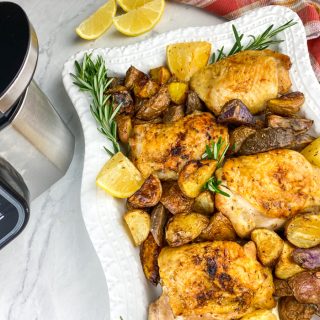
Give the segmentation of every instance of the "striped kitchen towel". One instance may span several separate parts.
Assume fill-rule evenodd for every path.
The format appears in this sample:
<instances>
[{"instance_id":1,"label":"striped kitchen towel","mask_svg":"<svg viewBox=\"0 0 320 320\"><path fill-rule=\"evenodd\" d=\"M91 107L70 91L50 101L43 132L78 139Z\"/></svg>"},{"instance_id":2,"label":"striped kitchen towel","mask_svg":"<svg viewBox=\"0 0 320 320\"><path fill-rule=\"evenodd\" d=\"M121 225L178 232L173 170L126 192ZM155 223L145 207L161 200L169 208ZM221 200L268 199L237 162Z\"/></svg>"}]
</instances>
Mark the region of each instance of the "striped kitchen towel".
<instances>
[{"instance_id":1,"label":"striped kitchen towel","mask_svg":"<svg viewBox=\"0 0 320 320\"><path fill-rule=\"evenodd\" d=\"M175 0L175 1L203 8L204 9L215 14L226 18L227 19L234 19L240 16L249 10L263 6L274 5L281 5L289 7L299 15L304 24L308 40L308 45L311 62L318 80L320 81L320 1L318 0L313 1L299 0L223 0Z\"/></svg>"}]
</instances>

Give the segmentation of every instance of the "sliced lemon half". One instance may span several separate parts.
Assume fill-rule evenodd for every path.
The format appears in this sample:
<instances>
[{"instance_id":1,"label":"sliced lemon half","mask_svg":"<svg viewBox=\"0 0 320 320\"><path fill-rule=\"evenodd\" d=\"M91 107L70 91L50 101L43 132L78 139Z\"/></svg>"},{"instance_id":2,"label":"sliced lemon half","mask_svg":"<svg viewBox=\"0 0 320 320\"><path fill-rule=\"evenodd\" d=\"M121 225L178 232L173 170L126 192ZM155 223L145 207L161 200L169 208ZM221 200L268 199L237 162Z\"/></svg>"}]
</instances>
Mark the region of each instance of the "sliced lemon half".
<instances>
[{"instance_id":1,"label":"sliced lemon half","mask_svg":"<svg viewBox=\"0 0 320 320\"><path fill-rule=\"evenodd\" d=\"M82 38L86 40L93 40L101 36L112 24L112 20L115 15L117 6L115 0L110 0L102 6L89 17L80 24L76 29L76 33Z\"/></svg>"},{"instance_id":2,"label":"sliced lemon half","mask_svg":"<svg viewBox=\"0 0 320 320\"><path fill-rule=\"evenodd\" d=\"M134 9L138 9L137 8L142 6L151 1L153 0L117 0L118 5L125 11L127 12Z\"/></svg>"},{"instance_id":3,"label":"sliced lemon half","mask_svg":"<svg viewBox=\"0 0 320 320\"><path fill-rule=\"evenodd\" d=\"M119 152L107 161L99 173L96 179L96 184L108 193L115 197L120 198L125 198L129 197L142 187L143 182L144 184L144 179L139 171L129 159L120 152Z\"/></svg>"},{"instance_id":4,"label":"sliced lemon half","mask_svg":"<svg viewBox=\"0 0 320 320\"><path fill-rule=\"evenodd\" d=\"M132 10L127 13L113 18L113 22L118 31L126 35L131 36L136 36L144 33L152 29L159 21L163 13L165 5L165 0L152 0L144 5Z\"/></svg>"}]
</instances>

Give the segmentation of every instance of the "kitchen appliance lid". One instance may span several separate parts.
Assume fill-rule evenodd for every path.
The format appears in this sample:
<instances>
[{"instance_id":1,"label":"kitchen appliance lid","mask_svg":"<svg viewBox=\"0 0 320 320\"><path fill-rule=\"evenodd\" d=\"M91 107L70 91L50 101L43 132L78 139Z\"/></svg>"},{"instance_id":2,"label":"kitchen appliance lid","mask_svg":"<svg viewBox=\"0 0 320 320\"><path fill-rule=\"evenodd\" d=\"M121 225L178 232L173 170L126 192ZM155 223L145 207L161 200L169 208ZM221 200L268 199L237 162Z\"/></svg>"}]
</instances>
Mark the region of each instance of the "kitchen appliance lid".
<instances>
[{"instance_id":1,"label":"kitchen appliance lid","mask_svg":"<svg viewBox=\"0 0 320 320\"><path fill-rule=\"evenodd\" d=\"M0 2L0 41L1 45L0 56L0 68L1 72L0 79L0 118L12 107L23 93L32 79L36 67L38 55L38 41L34 30L28 19L26 14L20 6L11 2Z\"/></svg>"}]
</instances>

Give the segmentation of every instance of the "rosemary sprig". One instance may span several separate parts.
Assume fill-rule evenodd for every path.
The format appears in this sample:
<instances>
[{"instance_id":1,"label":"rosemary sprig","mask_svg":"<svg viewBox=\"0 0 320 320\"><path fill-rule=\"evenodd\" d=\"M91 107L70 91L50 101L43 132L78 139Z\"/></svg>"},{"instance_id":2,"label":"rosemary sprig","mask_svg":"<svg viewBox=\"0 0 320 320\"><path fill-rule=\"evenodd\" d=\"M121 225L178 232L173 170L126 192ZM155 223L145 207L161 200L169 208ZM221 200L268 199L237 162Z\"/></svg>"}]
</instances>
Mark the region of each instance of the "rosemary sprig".
<instances>
[{"instance_id":1,"label":"rosemary sprig","mask_svg":"<svg viewBox=\"0 0 320 320\"><path fill-rule=\"evenodd\" d=\"M206 150L204 154L202 155L202 159L209 159L218 161L217 166L218 169L221 166L224 159L225 155L228 150L230 146L230 144L225 142L222 138L221 135L216 143L212 141L211 145L206 145Z\"/></svg>"},{"instance_id":2,"label":"rosemary sprig","mask_svg":"<svg viewBox=\"0 0 320 320\"><path fill-rule=\"evenodd\" d=\"M234 25L232 25L233 34L235 39L235 43L229 52L227 53L224 52L224 46L217 50L217 53L213 53L210 60L210 64L214 63L226 57L245 50L263 50L267 48L271 45L276 44L283 42L280 38L279 40L273 39L274 36L286 29L298 23L291 20L286 23L282 25L275 29L273 29L275 25L271 25L263 32L257 36L249 35L248 37L252 39L245 45L241 44L245 34L239 34L239 33Z\"/></svg>"},{"instance_id":3,"label":"rosemary sprig","mask_svg":"<svg viewBox=\"0 0 320 320\"><path fill-rule=\"evenodd\" d=\"M204 190L208 190L212 192L220 194L227 197L230 197L230 195L219 188L219 187L222 183L222 181L217 179L215 176L212 176L206 183L203 188Z\"/></svg>"},{"instance_id":4,"label":"rosemary sprig","mask_svg":"<svg viewBox=\"0 0 320 320\"><path fill-rule=\"evenodd\" d=\"M113 151L105 147L105 149L111 156L120 151L120 146L117 139L117 126L115 118L121 106L121 104L115 109L110 95L104 95L104 93L110 85L113 79L108 79L106 66L102 56L98 56L95 62L91 59L91 54L85 54L82 62L75 61L76 74L71 74L74 80L74 84L78 86L80 90L89 92L91 96L92 100L90 107L91 112L98 125L98 130L112 143Z\"/></svg>"}]
</instances>

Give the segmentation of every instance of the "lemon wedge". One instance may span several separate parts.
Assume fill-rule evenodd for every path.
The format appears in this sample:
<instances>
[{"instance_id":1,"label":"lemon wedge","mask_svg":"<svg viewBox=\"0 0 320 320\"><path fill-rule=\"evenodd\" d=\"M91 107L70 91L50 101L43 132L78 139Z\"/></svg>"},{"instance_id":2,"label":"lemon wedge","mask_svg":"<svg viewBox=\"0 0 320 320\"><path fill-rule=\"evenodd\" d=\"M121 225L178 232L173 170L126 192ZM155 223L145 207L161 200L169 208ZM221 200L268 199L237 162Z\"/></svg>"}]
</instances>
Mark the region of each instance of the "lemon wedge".
<instances>
[{"instance_id":1,"label":"lemon wedge","mask_svg":"<svg viewBox=\"0 0 320 320\"><path fill-rule=\"evenodd\" d=\"M127 12L142 6L151 1L153 0L117 0L118 5L125 11Z\"/></svg>"},{"instance_id":2,"label":"lemon wedge","mask_svg":"<svg viewBox=\"0 0 320 320\"><path fill-rule=\"evenodd\" d=\"M113 22L118 31L126 35L131 36L136 36L146 32L152 29L157 23L160 19L163 13L165 5L165 0L152 0L144 5L132 10L127 13L113 18Z\"/></svg>"},{"instance_id":3,"label":"lemon wedge","mask_svg":"<svg viewBox=\"0 0 320 320\"><path fill-rule=\"evenodd\" d=\"M95 12L89 17L80 24L76 29L76 33L83 39L88 40L92 40L97 38L103 34L112 24L112 20L115 15L117 6L115 0L110 0L102 6Z\"/></svg>"},{"instance_id":4,"label":"lemon wedge","mask_svg":"<svg viewBox=\"0 0 320 320\"><path fill-rule=\"evenodd\" d=\"M108 193L115 197L120 198L126 198L130 196L140 189L143 183L144 183L144 179L139 171L129 159L120 152L119 152L107 161L99 173L96 179L96 184Z\"/></svg>"}]
</instances>

